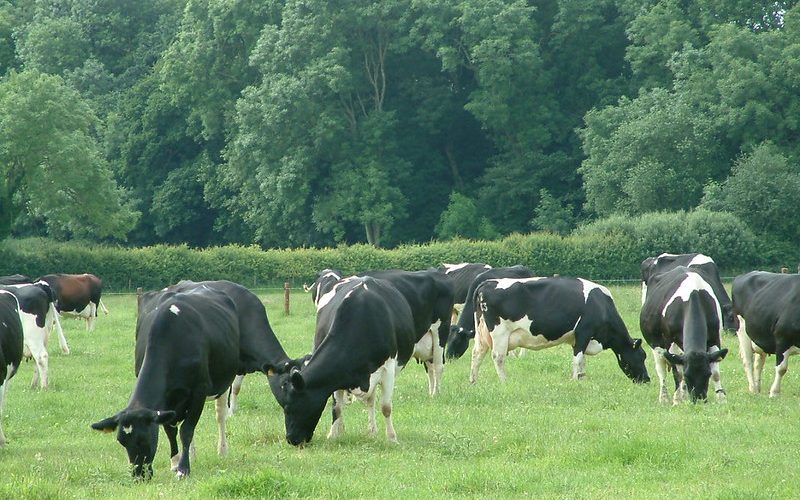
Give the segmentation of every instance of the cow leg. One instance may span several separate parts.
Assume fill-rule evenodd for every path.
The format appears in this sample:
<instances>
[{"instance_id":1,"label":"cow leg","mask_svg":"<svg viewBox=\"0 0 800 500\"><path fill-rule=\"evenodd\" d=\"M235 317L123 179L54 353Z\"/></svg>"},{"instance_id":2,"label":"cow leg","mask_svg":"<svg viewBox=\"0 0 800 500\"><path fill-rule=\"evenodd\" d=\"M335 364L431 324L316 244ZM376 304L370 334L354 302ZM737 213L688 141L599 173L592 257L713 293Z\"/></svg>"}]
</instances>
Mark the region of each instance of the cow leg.
<instances>
[{"instance_id":1,"label":"cow leg","mask_svg":"<svg viewBox=\"0 0 800 500\"><path fill-rule=\"evenodd\" d=\"M178 430L177 425L171 424L166 424L162 426L168 439L170 447L170 453L171 471L175 472L178 468L180 457L177 442L177 436Z\"/></svg>"},{"instance_id":2,"label":"cow leg","mask_svg":"<svg viewBox=\"0 0 800 500\"><path fill-rule=\"evenodd\" d=\"M440 393L443 376L444 358L444 348L436 341L433 348L433 359L432 366L434 374L434 386L431 395L435 395Z\"/></svg>"},{"instance_id":3,"label":"cow leg","mask_svg":"<svg viewBox=\"0 0 800 500\"><path fill-rule=\"evenodd\" d=\"M218 453L221 457L227 455L228 451L228 445L226 435L226 427L225 429L226 418L228 414L227 401L224 395L216 399L215 402L216 417L218 426Z\"/></svg>"},{"instance_id":4,"label":"cow leg","mask_svg":"<svg viewBox=\"0 0 800 500\"><path fill-rule=\"evenodd\" d=\"M327 437L329 439L333 439L338 437L344 433L343 410L345 405L346 391L342 390L338 390L333 393L332 400L332 424Z\"/></svg>"},{"instance_id":5,"label":"cow leg","mask_svg":"<svg viewBox=\"0 0 800 500\"><path fill-rule=\"evenodd\" d=\"M744 319L740 316L738 317L740 324L739 328L737 331L737 335L739 342L740 350L739 350L748 384L749 392L756 395L759 391L755 379L753 365L753 344L746 332Z\"/></svg>"},{"instance_id":6,"label":"cow leg","mask_svg":"<svg viewBox=\"0 0 800 500\"><path fill-rule=\"evenodd\" d=\"M48 385L48 360L49 356L46 347L46 332L44 328L35 327L29 328L30 338L25 340L31 354L35 362L35 369L31 387L34 390L38 385L42 390L47 389Z\"/></svg>"},{"instance_id":7,"label":"cow leg","mask_svg":"<svg viewBox=\"0 0 800 500\"><path fill-rule=\"evenodd\" d=\"M776 371L774 380L770 390L770 397L777 397L780 393L780 384L788 369L788 357L799 352L797 348L793 346L788 342L780 338L776 339Z\"/></svg>"},{"instance_id":8,"label":"cow leg","mask_svg":"<svg viewBox=\"0 0 800 500\"><path fill-rule=\"evenodd\" d=\"M187 416L180 427L179 433L182 447L182 451L176 472L176 477L181 479L189 475L190 471L190 451L193 440L194 432L203 408L205 401L205 395L199 397L195 396L192 399L187 412ZM200 393L204 394L205 390Z\"/></svg>"},{"instance_id":9,"label":"cow leg","mask_svg":"<svg viewBox=\"0 0 800 500\"><path fill-rule=\"evenodd\" d=\"M234 379L230 391L229 401L228 416L232 416L235 412L238 406L238 397L243 383L244 375L237 375Z\"/></svg>"},{"instance_id":10,"label":"cow leg","mask_svg":"<svg viewBox=\"0 0 800 500\"><path fill-rule=\"evenodd\" d=\"M107 315L110 313L101 299L99 301L99 306L105 315Z\"/></svg>"},{"instance_id":11,"label":"cow leg","mask_svg":"<svg viewBox=\"0 0 800 500\"><path fill-rule=\"evenodd\" d=\"M59 313L57 312L53 303L51 303L46 317L46 328L51 331L55 327L59 340L60 350L65 354L69 354L70 350L67 343L59 317Z\"/></svg>"},{"instance_id":12,"label":"cow leg","mask_svg":"<svg viewBox=\"0 0 800 500\"><path fill-rule=\"evenodd\" d=\"M721 376L719 366L719 362L715 362L710 364L711 374L711 379L714 384L716 397L718 402L724 402L726 399L726 393L721 383ZM713 353L720 350L719 346L711 346L708 350L709 353Z\"/></svg>"},{"instance_id":13,"label":"cow leg","mask_svg":"<svg viewBox=\"0 0 800 500\"><path fill-rule=\"evenodd\" d=\"M675 365L673 368L673 375L676 389L673 398L673 404L677 404L684 400L686 392L685 381L683 375L683 365ZM671 344L669 351L674 354L683 354L682 349L677 344L673 343Z\"/></svg>"},{"instance_id":14,"label":"cow leg","mask_svg":"<svg viewBox=\"0 0 800 500\"><path fill-rule=\"evenodd\" d=\"M497 374L501 382L505 382L507 378L505 367L505 360L508 352L510 333L507 329L499 326L489 335L492 335L492 356Z\"/></svg>"},{"instance_id":15,"label":"cow leg","mask_svg":"<svg viewBox=\"0 0 800 500\"><path fill-rule=\"evenodd\" d=\"M652 349L655 367L659 380L659 402L664 403L668 402L668 391L666 385L667 367L667 363L666 359L663 355L663 348L657 347Z\"/></svg>"},{"instance_id":16,"label":"cow leg","mask_svg":"<svg viewBox=\"0 0 800 500\"><path fill-rule=\"evenodd\" d=\"M490 338L484 321L481 317L479 324L479 330L475 336L472 354L470 374L469 380L471 384L476 383L479 369L483 360L491 347L484 342L484 338Z\"/></svg>"},{"instance_id":17,"label":"cow leg","mask_svg":"<svg viewBox=\"0 0 800 500\"><path fill-rule=\"evenodd\" d=\"M385 372L381 382L382 391L381 398L381 407L382 413L385 419L386 433L386 437L390 442L397 443L397 437L392 420L392 400L395 382L397 363L396 359L391 359L385 365Z\"/></svg>"},{"instance_id":18,"label":"cow leg","mask_svg":"<svg viewBox=\"0 0 800 500\"><path fill-rule=\"evenodd\" d=\"M94 331L95 325L95 321L97 314L97 305L90 301L88 305L89 310L89 314L87 318L87 331L90 332Z\"/></svg>"},{"instance_id":19,"label":"cow leg","mask_svg":"<svg viewBox=\"0 0 800 500\"><path fill-rule=\"evenodd\" d=\"M368 414L368 433L371 437L377 434L376 412L375 405L375 395L378 385L384 376L385 372L386 363L370 375L368 392L357 394L357 397L367 406Z\"/></svg>"},{"instance_id":20,"label":"cow leg","mask_svg":"<svg viewBox=\"0 0 800 500\"><path fill-rule=\"evenodd\" d=\"M2 449L6 443L6 439L3 431L2 424L3 404L4 406L5 395L8 381L4 379L4 383L0 387L0 449Z\"/></svg>"},{"instance_id":21,"label":"cow leg","mask_svg":"<svg viewBox=\"0 0 800 500\"><path fill-rule=\"evenodd\" d=\"M760 393L761 384L763 372L767 356L767 353L766 353L755 345L752 345L755 354L753 366L753 371L755 387L755 393Z\"/></svg>"}]
</instances>

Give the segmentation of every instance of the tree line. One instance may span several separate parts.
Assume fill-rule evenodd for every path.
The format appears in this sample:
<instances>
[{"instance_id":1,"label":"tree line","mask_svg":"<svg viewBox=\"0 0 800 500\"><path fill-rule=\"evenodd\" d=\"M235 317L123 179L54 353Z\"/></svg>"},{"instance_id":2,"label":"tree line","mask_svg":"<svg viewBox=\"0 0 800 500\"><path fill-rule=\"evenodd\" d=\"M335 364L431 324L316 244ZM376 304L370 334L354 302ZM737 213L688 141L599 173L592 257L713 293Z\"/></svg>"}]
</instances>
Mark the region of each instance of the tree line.
<instances>
[{"instance_id":1,"label":"tree line","mask_svg":"<svg viewBox=\"0 0 800 500\"><path fill-rule=\"evenodd\" d=\"M800 9L794 1L634 0L385 0L381 1L259 0L0 0L0 236L42 235L143 245L161 242L203 246L227 243L258 244L265 247L320 246L359 242L385 246L458 236L489 239L516 232L543 230L564 234L596 218L701 208L736 215L755 232L789 242L800 236L800 223L792 211L799 203Z\"/></svg>"}]
</instances>

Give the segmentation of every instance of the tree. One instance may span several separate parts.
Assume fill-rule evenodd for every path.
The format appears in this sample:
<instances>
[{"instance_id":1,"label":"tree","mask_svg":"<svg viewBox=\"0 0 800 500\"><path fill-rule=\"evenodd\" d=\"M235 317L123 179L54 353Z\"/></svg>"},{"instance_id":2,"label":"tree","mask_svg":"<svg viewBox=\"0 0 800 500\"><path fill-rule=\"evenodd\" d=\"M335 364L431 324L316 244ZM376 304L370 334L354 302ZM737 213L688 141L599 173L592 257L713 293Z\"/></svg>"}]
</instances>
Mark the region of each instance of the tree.
<instances>
[{"instance_id":1,"label":"tree","mask_svg":"<svg viewBox=\"0 0 800 500\"><path fill-rule=\"evenodd\" d=\"M448 207L441 215L439 222L436 226L435 233L438 238L446 240L458 237L476 239L492 239L498 235L488 218L481 214L474 200L458 192L454 192L450 195Z\"/></svg>"},{"instance_id":2,"label":"tree","mask_svg":"<svg viewBox=\"0 0 800 500\"><path fill-rule=\"evenodd\" d=\"M0 198L3 234L8 234L18 215L23 212L45 223L49 234L124 239L140 215L127 205L125 193L118 188L92 134L98 122L92 111L75 91L65 85L60 77L46 75L36 71L12 72L0 85L0 166L3 182Z\"/></svg>"},{"instance_id":3,"label":"tree","mask_svg":"<svg viewBox=\"0 0 800 500\"><path fill-rule=\"evenodd\" d=\"M535 211L534 216L530 224L535 230L547 231L563 235L567 235L575 226L575 219L573 213L572 208L567 205L562 204L562 202L551 195L546 189L542 189L539 196L540 202Z\"/></svg>"},{"instance_id":4,"label":"tree","mask_svg":"<svg viewBox=\"0 0 800 500\"><path fill-rule=\"evenodd\" d=\"M750 153L739 158L734 165L731 176L721 183L710 183L706 188L702 206L708 210L729 212L739 217L755 232L768 234L786 241L796 241L800 236L800 222L796 215L796 209L800 204L800 167L795 161L791 161L773 143L762 143Z\"/></svg>"}]
</instances>

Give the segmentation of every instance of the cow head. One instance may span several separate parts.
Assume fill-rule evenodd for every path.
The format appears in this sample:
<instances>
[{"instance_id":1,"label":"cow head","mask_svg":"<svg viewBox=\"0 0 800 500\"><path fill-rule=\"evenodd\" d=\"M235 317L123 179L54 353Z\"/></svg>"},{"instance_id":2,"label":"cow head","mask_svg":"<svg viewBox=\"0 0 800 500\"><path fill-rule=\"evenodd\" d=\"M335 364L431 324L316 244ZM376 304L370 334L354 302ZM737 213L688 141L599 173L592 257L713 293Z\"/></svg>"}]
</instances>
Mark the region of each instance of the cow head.
<instances>
[{"instance_id":1,"label":"cow head","mask_svg":"<svg viewBox=\"0 0 800 500\"><path fill-rule=\"evenodd\" d=\"M682 367L684 380L692 402L699 400L705 401L707 398L709 379L712 374L710 364L721 361L726 355L729 349L722 349L712 353L698 352L691 352L681 355L666 352L662 353L667 360L674 368Z\"/></svg>"},{"instance_id":2,"label":"cow head","mask_svg":"<svg viewBox=\"0 0 800 500\"><path fill-rule=\"evenodd\" d=\"M645 365L646 355L642 347L642 339L633 339L632 343L626 343L620 348L615 348L614 351L619 365L624 374L637 383L649 383L650 379Z\"/></svg>"},{"instance_id":3,"label":"cow head","mask_svg":"<svg viewBox=\"0 0 800 500\"><path fill-rule=\"evenodd\" d=\"M306 364L307 357L287 362L282 367L273 367L268 364L264 366L264 370L267 374L272 391L284 411L285 419L286 438L289 443L295 446L303 445L311 441L316 426L320 419L329 395L324 391L307 387L301 370Z\"/></svg>"},{"instance_id":4,"label":"cow head","mask_svg":"<svg viewBox=\"0 0 800 500\"><path fill-rule=\"evenodd\" d=\"M734 312L732 304L726 304L721 306L722 314L722 322L726 330L732 333L736 333L739 328L739 321L738 316Z\"/></svg>"},{"instance_id":5,"label":"cow head","mask_svg":"<svg viewBox=\"0 0 800 500\"><path fill-rule=\"evenodd\" d=\"M450 333L447 340L447 348L446 353L448 358L460 358L466 351L469 345L470 339L474 338L475 334L474 330L468 330L457 325L452 325L450 329Z\"/></svg>"},{"instance_id":6,"label":"cow head","mask_svg":"<svg viewBox=\"0 0 800 500\"><path fill-rule=\"evenodd\" d=\"M176 415L174 411L157 411L144 408L133 410L125 410L113 416L92 424L91 427L96 430L109 433L117 430L117 440L126 449L132 468L132 474L135 479L150 480L153 474L152 465L158 442L158 426L173 421Z\"/></svg>"}]
</instances>

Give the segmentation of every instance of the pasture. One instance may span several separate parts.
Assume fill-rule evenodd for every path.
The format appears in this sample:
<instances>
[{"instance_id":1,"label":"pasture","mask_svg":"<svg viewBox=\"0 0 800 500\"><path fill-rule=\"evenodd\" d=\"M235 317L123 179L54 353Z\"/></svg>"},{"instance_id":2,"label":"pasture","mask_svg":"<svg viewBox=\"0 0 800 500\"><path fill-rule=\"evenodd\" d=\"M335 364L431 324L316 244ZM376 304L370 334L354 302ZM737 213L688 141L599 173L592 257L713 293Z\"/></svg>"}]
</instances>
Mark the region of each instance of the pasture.
<instances>
[{"instance_id":1,"label":"pasture","mask_svg":"<svg viewBox=\"0 0 800 500\"><path fill-rule=\"evenodd\" d=\"M103 297L112 314L98 318L96 332L87 333L83 322L63 320L72 355L60 355L56 338L50 340L51 388L45 392L29 389L34 365L25 362L9 388L3 423L8 442L0 454L0 497L64 498L359 497L455 497L644 498L675 497L768 498L794 496L800 487L800 431L797 424L800 401L800 358L792 358L780 399L749 395L735 336L725 335L722 342L731 352L720 365L728 402L674 406L657 404L658 384L649 349L647 364L652 383L634 386L619 369L611 351L588 359L585 380L571 381L571 349L562 346L507 361L508 383L501 385L487 356L475 386L468 385L469 355L445 365L442 395L429 398L426 373L413 360L398 377L393 416L400 445L386 443L381 415L376 439L366 435L367 416L363 405L356 403L345 409L345 436L333 442L325 439L331 415L327 409L309 446L298 450L285 442L283 416L262 374L246 376L237 414L228 420L229 456L217 457L213 403L208 402L195 435L197 452L189 479L178 482L169 470L168 444L162 431L150 483L132 482L125 452L112 435L90 430L89 424L115 413L126 405L134 383L133 358L136 299L134 295ZM263 295L272 326L290 356L299 356L311 349L314 321L313 305L305 293L293 291L291 316L282 315L282 294ZM611 285L611 291L632 336L639 337L640 287ZM766 364L763 386L768 390L775 370L772 356Z\"/></svg>"}]
</instances>

